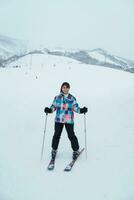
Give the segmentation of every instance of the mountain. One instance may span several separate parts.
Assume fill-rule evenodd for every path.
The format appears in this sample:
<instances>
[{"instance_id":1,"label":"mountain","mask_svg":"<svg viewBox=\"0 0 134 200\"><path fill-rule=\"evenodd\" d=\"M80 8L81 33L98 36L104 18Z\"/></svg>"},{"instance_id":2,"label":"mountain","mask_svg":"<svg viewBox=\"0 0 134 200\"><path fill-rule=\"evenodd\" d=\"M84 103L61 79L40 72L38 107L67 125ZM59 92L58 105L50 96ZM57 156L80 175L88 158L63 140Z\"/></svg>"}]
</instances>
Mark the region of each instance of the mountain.
<instances>
[{"instance_id":1,"label":"mountain","mask_svg":"<svg viewBox=\"0 0 134 200\"><path fill-rule=\"evenodd\" d=\"M43 50L47 53L53 55L63 56L72 58L86 64L89 64L102 66L109 67L117 69L119 69L127 71L134 72L134 61L133 61L119 57L119 56L112 55L106 51L100 48L92 50L70 50L52 49L54 50L45 49Z\"/></svg>"},{"instance_id":2,"label":"mountain","mask_svg":"<svg viewBox=\"0 0 134 200\"><path fill-rule=\"evenodd\" d=\"M25 56L15 62L23 66L18 69L10 67L7 71L3 68L0 69L0 90L1 92L0 105L0 200L75 200L133 200L134 194L134 133L134 77L132 73L126 73L120 70L115 70L101 66L89 65L80 62L63 56L56 56L38 53ZM44 107L51 105L54 98L59 92L61 83L67 80L71 86L70 93L75 96L80 107L87 106L88 112L85 117L86 118L87 160L85 158L85 151L81 156L70 173L66 173L62 170L69 162L72 156L72 149L64 127L59 145L55 169L53 172L47 171L47 166L50 160L51 142L54 132L54 124L55 112L48 115L45 138L44 155L42 162L40 162L41 149L43 138L46 116L44 112ZM85 146L84 118L83 114L74 113L75 117L75 122L74 129L79 141L81 148Z\"/></svg>"},{"instance_id":3,"label":"mountain","mask_svg":"<svg viewBox=\"0 0 134 200\"><path fill-rule=\"evenodd\" d=\"M46 54L56 56L61 56L70 58L78 61L85 64L88 64L113 68L116 69L127 71L134 73L134 61L110 54L110 53L103 49L99 48L91 50L74 49L54 48L41 48L33 49L32 51L28 50L28 42L20 40L18 40L3 36L0 35L0 66L5 67L24 56L30 55L33 54Z\"/></svg>"},{"instance_id":4,"label":"mountain","mask_svg":"<svg viewBox=\"0 0 134 200\"><path fill-rule=\"evenodd\" d=\"M27 52L27 45L28 45L27 41L25 41L17 39L11 38L6 36L0 35L0 65L2 65L2 63L5 63L3 62L14 56L18 56L23 55Z\"/></svg>"}]
</instances>

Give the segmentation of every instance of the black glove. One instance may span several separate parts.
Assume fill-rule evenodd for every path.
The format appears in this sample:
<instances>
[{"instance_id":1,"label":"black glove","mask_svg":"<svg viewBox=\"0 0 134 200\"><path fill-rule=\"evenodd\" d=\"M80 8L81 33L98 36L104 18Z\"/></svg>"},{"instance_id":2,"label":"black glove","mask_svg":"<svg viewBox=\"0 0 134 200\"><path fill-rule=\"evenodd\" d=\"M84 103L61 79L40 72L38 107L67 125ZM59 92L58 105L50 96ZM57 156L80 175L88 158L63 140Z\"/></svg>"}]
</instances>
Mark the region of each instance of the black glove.
<instances>
[{"instance_id":1,"label":"black glove","mask_svg":"<svg viewBox=\"0 0 134 200\"><path fill-rule=\"evenodd\" d=\"M45 107L44 111L46 114L51 113L52 113L52 109L47 107Z\"/></svg>"},{"instance_id":2,"label":"black glove","mask_svg":"<svg viewBox=\"0 0 134 200\"><path fill-rule=\"evenodd\" d=\"M84 113L84 115L87 111L88 113L88 108L86 107L82 107L84 108L80 108L80 113Z\"/></svg>"}]
</instances>

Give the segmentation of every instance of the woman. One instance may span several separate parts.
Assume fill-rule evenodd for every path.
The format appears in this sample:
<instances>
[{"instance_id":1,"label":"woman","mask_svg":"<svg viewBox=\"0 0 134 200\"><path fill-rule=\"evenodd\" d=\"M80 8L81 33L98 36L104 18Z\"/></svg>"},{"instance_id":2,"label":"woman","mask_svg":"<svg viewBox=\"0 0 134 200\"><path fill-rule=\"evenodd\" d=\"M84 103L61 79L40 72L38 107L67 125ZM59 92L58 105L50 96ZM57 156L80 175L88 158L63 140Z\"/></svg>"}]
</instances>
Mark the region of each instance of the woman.
<instances>
[{"instance_id":1,"label":"woman","mask_svg":"<svg viewBox=\"0 0 134 200\"><path fill-rule=\"evenodd\" d=\"M86 107L80 108L77 102L75 97L69 93L70 88L70 84L66 82L64 82L61 86L60 94L56 96L55 97L52 104L50 108L46 107L44 110L46 114L51 113L53 113L56 109L55 126L55 130L54 135L52 141L52 150L51 155L53 160L55 160L56 155L59 143L60 137L64 126L64 124L68 135L68 137L71 143L71 146L73 150L73 159L76 159L79 154L79 145L78 140L74 132L74 111L78 113L83 113L85 114L88 110Z\"/></svg>"}]
</instances>

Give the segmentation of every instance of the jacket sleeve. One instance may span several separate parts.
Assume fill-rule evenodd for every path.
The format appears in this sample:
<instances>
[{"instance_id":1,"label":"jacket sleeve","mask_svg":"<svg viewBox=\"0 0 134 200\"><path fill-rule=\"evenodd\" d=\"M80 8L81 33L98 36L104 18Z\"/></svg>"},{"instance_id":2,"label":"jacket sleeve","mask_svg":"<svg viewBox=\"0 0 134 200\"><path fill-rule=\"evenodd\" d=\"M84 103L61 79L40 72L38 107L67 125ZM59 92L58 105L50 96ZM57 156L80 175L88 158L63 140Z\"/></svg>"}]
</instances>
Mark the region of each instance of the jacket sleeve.
<instances>
[{"instance_id":1,"label":"jacket sleeve","mask_svg":"<svg viewBox=\"0 0 134 200\"><path fill-rule=\"evenodd\" d=\"M76 98L74 98L73 105L73 111L77 113L80 113L80 108L77 102Z\"/></svg>"},{"instance_id":2,"label":"jacket sleeve","mask_svg":"<svg viewBox=\"0 0 134 200\"><path fill-rule=\"evenodd\" d=\"M56 96L53 101L51 107L50 105L50 110L51 108L53 113L57 108Z\"/></svg>"}]
</instances>

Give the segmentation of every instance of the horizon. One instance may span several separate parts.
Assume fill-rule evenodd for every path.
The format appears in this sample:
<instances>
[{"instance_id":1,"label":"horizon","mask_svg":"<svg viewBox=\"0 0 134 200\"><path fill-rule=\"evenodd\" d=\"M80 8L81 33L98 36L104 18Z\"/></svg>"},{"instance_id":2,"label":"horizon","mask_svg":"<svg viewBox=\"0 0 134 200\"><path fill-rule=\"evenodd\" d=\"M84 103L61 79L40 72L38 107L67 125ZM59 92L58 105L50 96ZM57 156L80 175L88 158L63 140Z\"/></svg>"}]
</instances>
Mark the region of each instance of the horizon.
<instances>
[{"instance_id":1,"label":"horizon","mask_svg":"<svg viewBox=\"0 0 134 200\"><path fill-rule=\"evenodd\" d=\"M131 62L134 62L134 59L129 59L131 58L124 57L121 55L115 55L114 51L112 54L110 51L109 51L100 47L97 47L93 49L85 48L72 48L62 47L46 46L42 44L40 44L36 46L31 46L29 45L29 41L27 40L23 40L19 38L16 38L5 35L1 35L0 33L0 40L2 36L3 37L6 38L10 40L15 40L25 42L23 43L27 42L26 51L29 53L33 51L37 51L35 50L39 51L44 49L48 49L48 50L52 51L56 50L55 51L59 50L60 51L64 50L67 51L86 51L91 52L101 50L112 56L118 56L116 57L121 58L127 60Z\"/></svg>"}]
</instances>

